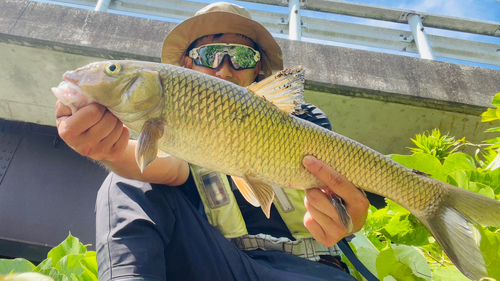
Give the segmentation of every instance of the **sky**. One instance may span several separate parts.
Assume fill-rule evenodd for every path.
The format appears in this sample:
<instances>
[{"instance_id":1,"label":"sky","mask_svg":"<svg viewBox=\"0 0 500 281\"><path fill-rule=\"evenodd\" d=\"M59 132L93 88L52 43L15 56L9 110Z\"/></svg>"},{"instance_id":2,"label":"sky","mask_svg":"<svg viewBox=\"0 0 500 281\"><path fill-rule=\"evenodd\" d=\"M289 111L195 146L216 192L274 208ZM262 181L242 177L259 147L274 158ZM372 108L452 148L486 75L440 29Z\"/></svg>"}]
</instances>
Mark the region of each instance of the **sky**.
<instances>
[{"instance_id":1,"label":"sky","mask_svg":"<svg viewBox=\"0 0 500 281\"><path fill-rule=\"evenodd\" d=\"M347 2L353 2L403 9L410 9L418 11L426 12L451 16L499 22L500 20L500 2L496 0L415 0L357 0Z\"/></svg>"},{"instance_id":2,"label":"sky","mask_svg":"<svg viewBox=\"0 0 500 281\"><path fill-rule=\"evenodd\" d=\"M500 0L349 0L345 2L359 3L392 8L410 10L421 12L428 13L493 22L500 24ZM396 23L338 15L333 14L301 10L301 16L313 17L317 18L376 26L402 30L411 31L409 26ZM426 31L428 34L444 36L468 40L497 44L500 50L500 37L496 37L428 28ZM302 37L303 41L361 49L395 54L415 57L419 57L419 54L389 50L378 49L367 47L327 41ZM288 13L288 7L282 7L270 6L239 1L227 0L223 0L225 1L241 5L249 9L261 10L282 13ZM496 65L460 61L444 58L436 57L437 60L452 62L496 69L500 70L500 66ZM203 0L189 0L197 2L210 3L217 1ZM287 35L277 34L272 35L282 38L287 38ZM498 53L500 57L500 51Z\"/></svg>"},{"instance_id":3,"label":"sky","mask_svg":"<svg viewBox=\"0 0 500 281\"><path fill-rule=\"evenodd\" d=\"M493 22L500 24L500 0L349 0L345 2L352 2L392 8L411 10L428 13ZM333 14L301 10L301 16L311 17L339 21L369 25L373 25L395 29L410 31L409 26L402 24L338 15ZM500 37L477 35L429 28L425 30L429 34L438 35L462 39L490 43L498 45L498 54L500 57ZM412 53L379 49L367 47L307 38L303 37L303 41L361 49L418 57L420 55ZM253 3L229 0L217 0L230 2L243 6L248 9L268 11L287 14L288 12L288 7L281 7L257 4ZM500 70L500 66L490 65L452 60L438 57L437 60L447 61L491 68ZM181 21L156 17L152 16L143 15L140 17L145 17L153 19L171 21L177 23ZM211 3L218 1L204 0L185 0L194 2ZM62 4L61 2L50 0L36 0L34 1ZM109 10L108 12L120 14L133 15L129 13ZM274 36L282 38L287 38L287 36L282 34L273 34Z\"/></svg>"}]
</instances>

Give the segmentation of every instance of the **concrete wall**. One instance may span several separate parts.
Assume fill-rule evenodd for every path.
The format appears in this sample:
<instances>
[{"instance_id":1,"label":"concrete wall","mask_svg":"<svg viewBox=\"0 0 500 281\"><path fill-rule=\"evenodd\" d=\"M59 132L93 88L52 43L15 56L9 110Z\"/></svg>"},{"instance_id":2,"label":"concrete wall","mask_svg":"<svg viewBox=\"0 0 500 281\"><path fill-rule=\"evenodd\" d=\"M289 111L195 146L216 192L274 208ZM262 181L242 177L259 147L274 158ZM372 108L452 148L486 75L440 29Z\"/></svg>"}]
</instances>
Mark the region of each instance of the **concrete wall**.
<instances>
[{"instance_id":1,"label":"concrete wall","mask_svg":"<svg viewBox=\"0 0 500 281\"><path fill-rule=\"evenodd\" d=\"M473 142L478 142L485 138L481 132L489 125L480 123L479 115L489 104L494 94L500 91L500 71L469 66L359 50L279 39L285 58L285 66L301 64L307 68L306 83L306 100L322 108L332 120L336 131L378 150L383 153L402 153L411 143L408 138L423 131L438 128L458 137L465 137ZM176 24L20 0L12 0L0 2L0 60L3 66L0 70L0 118L54 126L53 107L55 99L49 89L59 84L62 73L93 61L107 59L130 59L158 61L163 39Z\"/></svg>"}]
</instances>

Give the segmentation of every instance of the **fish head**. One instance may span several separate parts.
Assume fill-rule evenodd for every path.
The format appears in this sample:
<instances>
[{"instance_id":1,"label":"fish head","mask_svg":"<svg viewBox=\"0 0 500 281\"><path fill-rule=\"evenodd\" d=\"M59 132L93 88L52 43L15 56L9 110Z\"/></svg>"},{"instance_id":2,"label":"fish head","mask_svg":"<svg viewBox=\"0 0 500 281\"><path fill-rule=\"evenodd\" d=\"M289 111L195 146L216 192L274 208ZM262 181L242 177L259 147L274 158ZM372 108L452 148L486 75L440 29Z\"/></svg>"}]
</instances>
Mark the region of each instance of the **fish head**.
<instances>
[{"instance_id":1,"label":"fish head","mask_svg":"<svg viewBox=\"0 0 500 281\"><path fill-rule=\"evenodd\" d=\"M154 108L159 102L163 94L159 72L157 71L154 63L127 61L104 61L91 63L85 66L72 71L68 71L63 74L63 82L57 87L52 88L53 92L60 101L71 108L73 112L88 104L95 102L107 107L110 111L123 121L122 119L136 119L145 115Z\"/></svg>"}]
</instances>

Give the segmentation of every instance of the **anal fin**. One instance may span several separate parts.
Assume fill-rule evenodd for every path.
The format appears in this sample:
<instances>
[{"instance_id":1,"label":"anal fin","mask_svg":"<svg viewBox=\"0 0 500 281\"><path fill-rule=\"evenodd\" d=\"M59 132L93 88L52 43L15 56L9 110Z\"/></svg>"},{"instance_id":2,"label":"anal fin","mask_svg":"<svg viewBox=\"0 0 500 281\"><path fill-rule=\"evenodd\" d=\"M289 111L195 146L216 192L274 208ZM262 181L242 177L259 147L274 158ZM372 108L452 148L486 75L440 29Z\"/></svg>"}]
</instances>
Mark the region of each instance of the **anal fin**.
<instances>
[{"instance_id":1,"label":"anal fin","mask_svg":"<svg viewBox=\"0 0 500 281\"><path fill-rule=\"evenodd\" d=\"M158 152L158 141L163 135L163 122L156 120L151 120L146 122L145 122L139 136L137 144L135 149L135 153L136 161L142 173L147 166L156 159Z\"/></svg>"},{"instance_id":2,"label":"anal fin","mask_svg":"<svg viewBox=\"0 0 500 281\"><path fill-rule=\"evenodd\" d=\"M245 199L251 204L256 207L260 207L268 219L270 216L270 211L272 203L274 199L275 194L272 186L260 180L254 178L245 174L243 178L239 177L231 176L234 182L238 188Z\"/></svg>"},{"instance_id":3,"label":"anal fin","mask_svg":"<svg viewBox=\"0 0 500 281\"><path fill-rule=\"evenodd\" d=\"M235 184L240 192L243 196L249 203L255 207L259 207L261 205L260 204L253 190L244 179L239 177L231 176Z\"/></svg>"}]
</instances>

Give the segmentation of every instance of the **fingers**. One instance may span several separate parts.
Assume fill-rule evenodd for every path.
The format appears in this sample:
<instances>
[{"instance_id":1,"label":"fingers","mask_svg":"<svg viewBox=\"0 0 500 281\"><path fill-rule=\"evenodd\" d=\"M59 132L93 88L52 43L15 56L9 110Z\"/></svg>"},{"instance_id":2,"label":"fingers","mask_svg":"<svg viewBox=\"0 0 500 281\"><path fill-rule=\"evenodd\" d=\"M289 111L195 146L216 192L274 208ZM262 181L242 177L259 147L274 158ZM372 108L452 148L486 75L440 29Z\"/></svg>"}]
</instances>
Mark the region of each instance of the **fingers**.
<instances>
[{"instance_id":1,"label":"fingers","mask_svg":"<svg viewBox=\"0 0 500 281\"><path fill-rule=\"evenodd\" d=\"M72 112L70 108L58 100L57 99L56 106L56 119L58 119L62 117L68 117L72 115Z\"/></svg>"},{"instance_id":2,"label":"fingers","mask_svg":"<svg viewBox=\"0 0 500 281\"><path fill-rule=\"evenodd\" d=\"M79 110L72 116L70 108L62 104L58 101L59 105L56 111L56 117L58 121L58 130L61 138L67 142L72 142L73 139L78 137L97 123L101 120L106 110L104 106L97 104L91 104L84 107Z\"/></svg>"},{"instance_id":3,"label":"fingers","mask_svg":"<svg viewBox=\"0 0 500 281\"><path fill-rule=\"evenodd\" d=\"M86 138L94 140L94 145L100 142L104 139L113 136L112 133L115 129L123 127L123 124L110 112L106 110L102 116L99 120L89 120L88 124L83 125L86 126L91 125L85 132L82 132L83 137L89 136ZM114 138L117 139L117 136Z\"/></svg>"},{"instance_id":4,"label":"fingers","mask_svg":"<svg viewBox=\"0 0 500 281\"><path fill-rule=\"evenodd\" d=\"M346 206L351 217L354 216L366 213L369 207L369 202L364 192L363 192L357 188L344 177L330 166L319 160L311 156L306 156L303 161L305 168L313 174L325 184L325 186L343 199Z\"/></svg>"},{"instance_id":5,"label":"fingers","mask_svg":"<svg viewBox=\"0 0 500 281\"><path fill-rule=\"evenodd\" d=\"M353 232L360 231L366 221L369 202L363 192L357 188L338 172L328 165L311 156L306 156L303 160L304 167L313 174L329 189L342 198L353 223ZM328 198L320 189L306 190L306 200L305 204L311 218L315 223L308 222L312 229L308 228L316 239L319 239L329 245L337 242L342 238L348 235L347 231L342 225L337 212ZM321 237L321 232L316 228L321 227L325 237Z\"/></svg>"},{"instance_id":6,"label":"fingers","mask_svg":"<svg viewBox=\"0 0 500 281\"><path fill-rule=\"evenodd\" d=\"M97 152L95 152L96 156L94 156L95 158L104 159L114 162L121 156L121 152L123 152L127 146L129 141L130 135L128 128L124 127L122 123L118 122L115 128L108 137L104 138L94 149L101 149L100 156L97 156Z\"/></svg>"},{"instance_id":7,"label":"fingers","mask_svg":"<svg viewBox=\"0 0 500 281\"><path fill-rule=\"evenodd\" d=\"M316 200L308 200L311 196L307 194L309 190L306 193L305 205L308 212L304 218L304 224L316 240L322 244L327 247L331 247L334 245L342 238L349 235L347 231L340 222L338 217L334 210L333 213L325 212L323 210L319 209L313 204L310 203ZM319 190L315 189L309 191L315 191L321 193L323 193Z\"/></svg>"},{"instance_id":8,"label":"fingers","mask_svg":"<svg viewBox=\"0 0 500 281\"><path fill-rule=\"evenodd\" d=\"M56 104L56 113L58 132L62 139L71 147L80 154L91 158L98 161L105 160L116 161L121 155L128 143L130 133L116 117L103 106L98 104L90 104L80 109L71 116L71 109L58 101Z\"/></svg>"}]
</instances>

